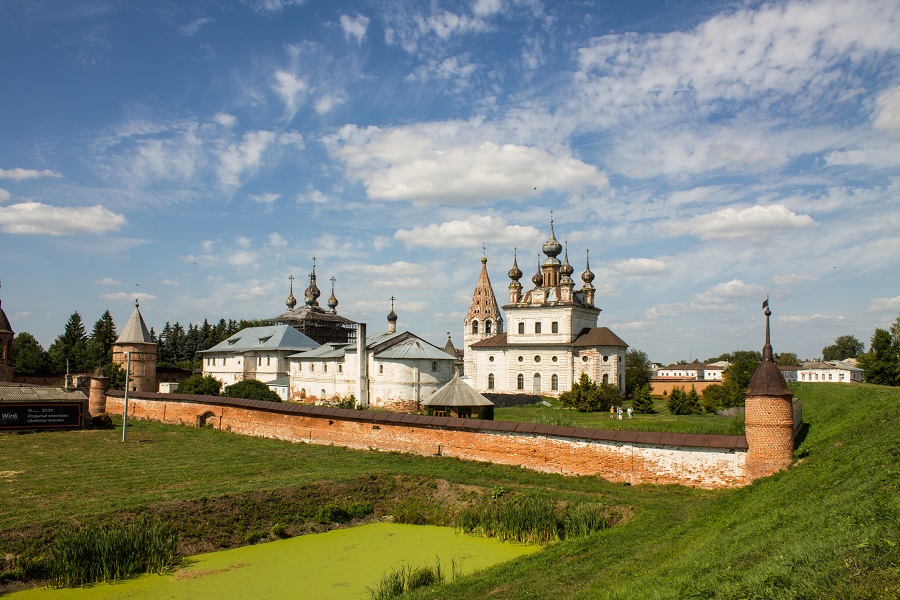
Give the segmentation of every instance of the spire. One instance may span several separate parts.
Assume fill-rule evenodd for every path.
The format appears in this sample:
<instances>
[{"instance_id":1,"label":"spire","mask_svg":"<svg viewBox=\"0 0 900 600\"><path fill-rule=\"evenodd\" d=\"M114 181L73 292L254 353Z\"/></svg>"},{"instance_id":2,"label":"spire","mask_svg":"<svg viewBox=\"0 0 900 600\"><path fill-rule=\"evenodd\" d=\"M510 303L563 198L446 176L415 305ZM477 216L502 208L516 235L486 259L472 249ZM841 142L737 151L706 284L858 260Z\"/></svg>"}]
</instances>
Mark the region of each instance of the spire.
<instances>
[{"instance_id":1,"label":"spire","mask_svg":"<svg viewBox=\"0 0 900 600\"><path fill-rule=\"evenodd\" d=\"M762 306L766 319L765 341L762 352L762 361L752 376L746 392L746 396L792 396L793 394L787 385L782 373L775 363L773 350L770 335L770 313L768 295Z\"/></svg>"},{"instance_id":2,"label":"spire","mask_svg":"<svg viewBox=\"0 0 900 600\"><path fill-rule=\"evenodd\" d=\"M334 290L335 281L336 281L335 277L331 277L331 295L328 300L327 305L332 313L336 314L336 308L339 303L335 295Z\"/></svg>"},{"instance_id":3,"label":"spire","mask_svg":"<svg viewBox=\"0 0 900 600\"><path fill-rule=\"evenodd\" d=\"M514 246L514 262L512 268L509 270L508 275L510 279L516 282L522 277L523 273L519 268L517 264L517 250Z\"/></svg>"},{"instance_id":4,"label":"spire","mask_svg":"<svg viewBox=\"0 0 900 600\"><path fill-rule=\"evenodd\" d=\"M482 268L473 293L473 297L465 321L467 325L475 318L481 323L489 319L497 322L497 327L490 332L493 334L501 333L500 325L501 321L499 307L488 275L487 266L487 259L485 255L481 259Z\"/></svg>"},{"instance_id":5,"label":"spire","mask_svg":"<svg viewBox=\"0 0 900 600\"><path fill-rule=\"evenodd\" d=\"M595 277L594 273L590 270L589 263L589 250L586 250L586 268L581 277L583 282L586 284L591 284Z\"/></svg>"},{"instance_id":6,"label":"spire","mask_svg":"<svg viewBox=\"0 0 900 600\"><path fill-rule=\"evenodd\" d=\"M115 343L118 344L144 343L154 344L154 343L143 319L139 307L139 302L135 298L135 309Z\"/></svg>"},{"instance_id":7,"label":"spire","mask_svg":"<svg viewBox=\"0 0 900 600\"><path fill-rule=\"evenodd\" d=\"M290 289L289 296L287 297L285 302L288 310L293 310L297 304L297 301L293 294L292 287L295 277L291 274L288 278L290 282Z\"/></svg>"}]
</instances>

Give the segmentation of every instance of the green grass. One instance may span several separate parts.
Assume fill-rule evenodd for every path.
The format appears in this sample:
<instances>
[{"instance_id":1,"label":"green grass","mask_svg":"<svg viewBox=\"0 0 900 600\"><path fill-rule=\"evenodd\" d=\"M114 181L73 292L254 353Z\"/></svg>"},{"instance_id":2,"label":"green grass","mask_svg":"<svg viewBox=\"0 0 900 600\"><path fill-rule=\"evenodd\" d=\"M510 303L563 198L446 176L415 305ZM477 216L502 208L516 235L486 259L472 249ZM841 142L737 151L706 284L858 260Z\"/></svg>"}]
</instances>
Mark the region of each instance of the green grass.
<instances>
[{"instance_id":1,"label":"green grass","mask_svg":"<svg viewBox=\"0 0 900 600\"><path fill-rule=\"evenodd\" d=\"M556 425L614 430L662 431L676 433L731 435L743 435L743 417L720 417L713 414L689 415L674 415L669 412L665 400L653 400L655 414L634 414L632 419L627 419L627 414L623 414L623 420L611 419L608 412L582 413L562 406L559 400L544 398L552 405L548 407L539 403L531 405L501 408L495 408L495 420L544 423Z\"/></svg>"},{"instance_id":2,"label":"green grass","mask_svg":"<svg viewBox=\"0 0 900 600\"><path fill-rule=\"evenodd\" d=\"M739 490L706 491L674 486L626 486L588 477L563 477L490 464L388 453L366 452L242 437L221 432L132 421L127 445L120 442L120 430L0 435L0 558L39 526L60 527L72 521L91 522L122 510L141 512L184 502L183 519L191 529L196 512L211 520L204 531L236 528L248 514L290 524L293 498L319 488L332 494L330 500L342 506L370 501L379 515L385 502L397 507L401 500L381 496L383 487L398 476L411 478L432 493L409 513L431 515L440 510L441 480L471 491L470 503L494 490L521 493L539 491L557 502L589 500L623 512L623 522L583 538L559 541L538 553L441 586L412 592L411 598L600 598L621 599L686 598L900 598L900 432L900 389L865 385L799 384L792 386L804 402L804 415L811 428L796 453L794 467ZM217 521L197 508L228 501L236 520Z\"/></svg>"}]
</instances>

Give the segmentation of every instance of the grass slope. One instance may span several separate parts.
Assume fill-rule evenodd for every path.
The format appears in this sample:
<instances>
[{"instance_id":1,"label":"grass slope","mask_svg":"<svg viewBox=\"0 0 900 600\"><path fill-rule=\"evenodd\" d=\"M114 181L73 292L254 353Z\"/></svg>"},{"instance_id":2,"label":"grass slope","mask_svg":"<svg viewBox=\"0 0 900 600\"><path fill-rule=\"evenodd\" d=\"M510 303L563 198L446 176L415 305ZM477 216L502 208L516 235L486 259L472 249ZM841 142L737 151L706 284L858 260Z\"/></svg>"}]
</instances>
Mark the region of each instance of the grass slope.
<instances>
[{"instance_id":1,"label":"grass slope","mask_svg":"<svg viewBox=\"0 0 900 600\"><path fill-rule=\"evenodd\" d=\"M802 384L795 386L811 428L797 452L797 463L789 470L739 490L705 491L673 486L623 486L588 477L574 478L535 473L523 469L448 459L350 450L243 437L215 431L135 421L129 427L129 443L122 445L120 430L0 435L0 556L21 551L38 530L43 534L71 521L94 522L122 510L182 515L171 507L232 506L229 519L207 519L197 507L205 531L267 528L269 515L290 528L291 513L303 518L305 493L313 501L332 491L340 502L367 493L382 513L400 508L398 494L430 492L437 507L443 481L485 491L500 485L512 489L540 489L558 500L585 497L634 510L628 521L584 539L558 543L533 556L500 566L441 588L418 592L414 597L467 598L893 598L900 597L900 496L898 492L898 389L864 385ZM388 489L397 476L425 484ZM223 547L241 542L222 534Z\"/></svg>"}]
</instances>

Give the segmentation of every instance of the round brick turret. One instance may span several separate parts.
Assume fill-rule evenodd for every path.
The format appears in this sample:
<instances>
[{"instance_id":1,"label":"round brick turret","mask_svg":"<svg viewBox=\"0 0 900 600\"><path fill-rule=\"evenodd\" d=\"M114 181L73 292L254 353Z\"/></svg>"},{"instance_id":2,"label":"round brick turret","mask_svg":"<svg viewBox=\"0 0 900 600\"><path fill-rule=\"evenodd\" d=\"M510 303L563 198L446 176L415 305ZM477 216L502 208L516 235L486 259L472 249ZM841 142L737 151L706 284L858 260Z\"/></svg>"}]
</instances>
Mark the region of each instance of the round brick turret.
<instances>
[{"instance_id":1,"label":"round brick turret","mask_svg":"<svg viewBox=\"0 0 900 600\"><path fill-rule=\"evenodd\" d=\"M105 374L102 367L98 367L97 371L93 374L90 380L88 413L93 416L106 412L106 394L109 388L109 379Z\"/></svg>"},{"instance_id":2,"label":"round brick turret","mask_svg":"<svg viewBox=\"0 0 900 600\"><path fill-rule=\"evenodd\" d=\"M747 476L750 480L767 476L775 472L789 467L793 459L794 439L793 394L787 385L781 372L775 364L770 340L768 299L764 305L766 318L766 339L763 351L762 361L750 380L746 394L745 430L748 447L746 463Z\"/></svg>"},{"instance_id":3,"label":"round brick turret","mask_svg":"<svg viewBox=\"0 0 900 600\"><path fill-rule=\"evenodd\" d=\"M139 304L135 300L135 309L123 331L112 347L112 360L123 369L127 368L129 355L130 357L130 380L129 387L130 391L153 392L158 392L156 368L157 350L157 345L152 339L139 310Z\"/></svg>"}]
</instances>

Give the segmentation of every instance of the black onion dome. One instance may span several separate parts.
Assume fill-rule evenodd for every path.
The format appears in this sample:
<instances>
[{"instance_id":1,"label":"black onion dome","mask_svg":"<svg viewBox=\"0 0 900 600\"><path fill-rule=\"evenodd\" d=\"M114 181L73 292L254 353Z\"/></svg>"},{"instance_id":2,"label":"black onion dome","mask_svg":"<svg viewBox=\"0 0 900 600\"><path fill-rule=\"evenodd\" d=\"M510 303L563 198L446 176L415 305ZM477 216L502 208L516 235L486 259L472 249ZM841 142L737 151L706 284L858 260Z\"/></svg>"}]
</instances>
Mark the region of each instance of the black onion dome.
<instances>
[{"instance_id":1,"label":"black onion dome","mask_svg":"<svg viewBox=\"0 0 900 600\"><path fill-rule=\"evenodd\" d=\"M563 264L560 268L560 274L565 277L570 277L574 273L574 269L569 262L567 254L567 248L566 250Z\"/></svg>"},{"instance_id":2,"label":"black onion dome","mask_svg":"<svg viewBox=\"0 0 900 600\"><path fill-rule=\"evenodd\" d=\"M390 322L395 322L398 320L398 316L393 309L392 309L388 315L386 319Z\"/></svg>"},{"instance_id":3,"label":"black onion dome","mask_svg":"<svg viewBox=\"0 0 900 600\"><path fill-rule=\"evenodd\" d=\"M514 281L518 281L523 275L523 273L517 265L517 261L515 249L514 250L514 262L512 267L508 273L509 278Z\"/></svg>"},{"instance_id":4,"label":"black onion dome","mask_svg":"<svg viewBox=\"0 0 900 600\"><path fill-rule=\"evenodd\" d=\"M590 284L595 278L595 274L590 270L589 265L589 256L586 250L586 270L582 273L581 278L586 284Z\"/></svg>"},{"instance_id":5,"label":"black onion dome","mask_svg":"<svg viewBox=\"0 0 900 600\"><path fill-rule=\"evenodd\" d=\"M539 287L543 284L543 275L540 266L540 262L538 262L538 267L537 271L533 277L532 276L532 281L535 285Z\"/></svg>"}]
</instances>

